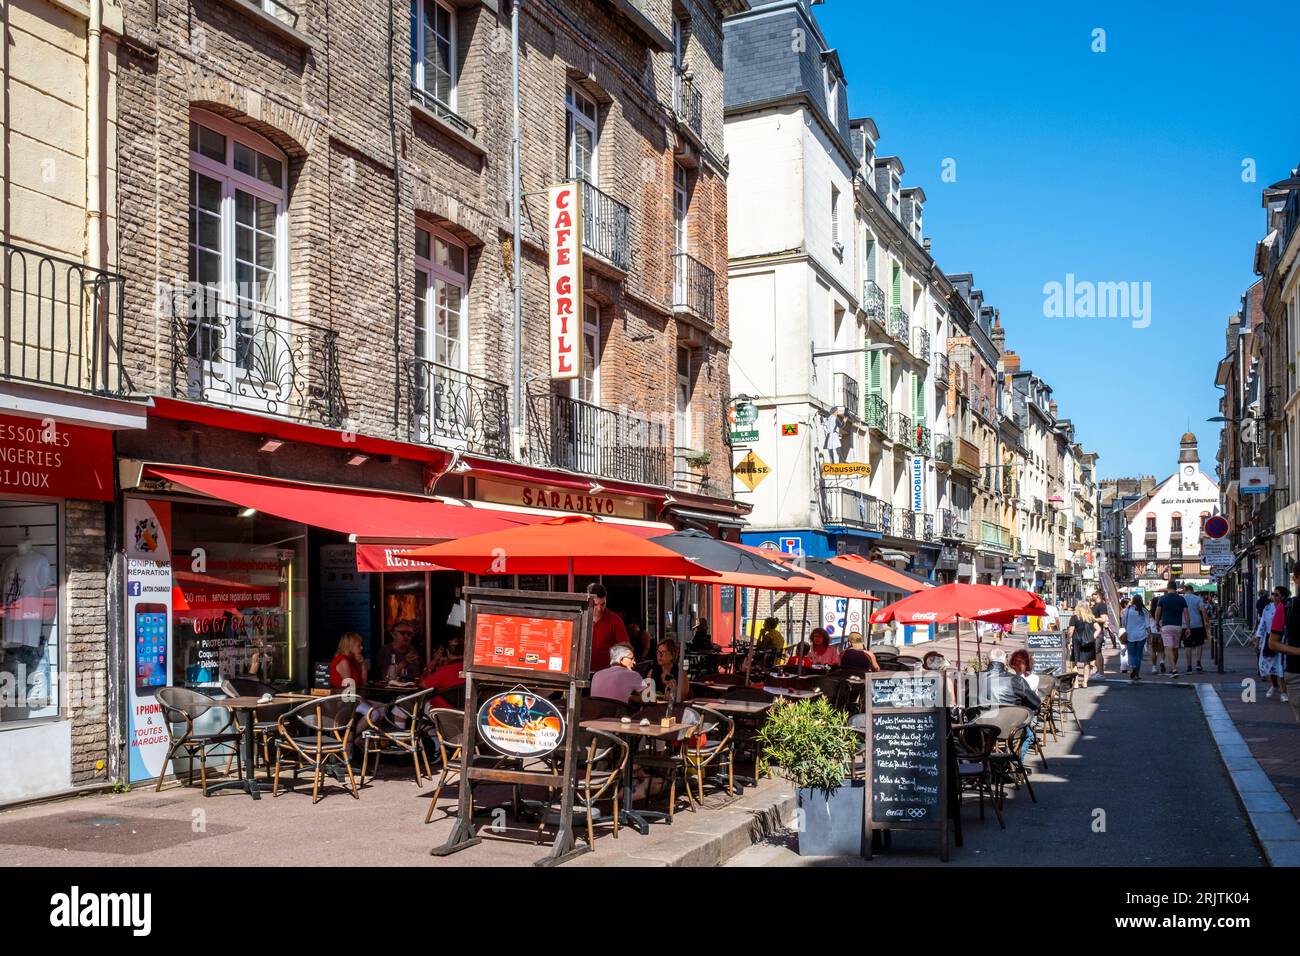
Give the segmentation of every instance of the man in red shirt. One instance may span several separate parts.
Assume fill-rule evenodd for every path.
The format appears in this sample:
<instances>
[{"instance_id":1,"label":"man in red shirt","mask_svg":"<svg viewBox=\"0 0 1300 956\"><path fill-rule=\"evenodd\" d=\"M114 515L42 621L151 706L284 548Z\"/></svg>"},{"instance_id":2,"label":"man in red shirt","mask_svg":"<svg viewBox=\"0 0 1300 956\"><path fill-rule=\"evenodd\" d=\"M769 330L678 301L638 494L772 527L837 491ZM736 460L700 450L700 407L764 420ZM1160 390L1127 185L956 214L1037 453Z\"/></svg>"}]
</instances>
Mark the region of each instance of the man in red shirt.
<instances>
[{"instance_id":1,"label":"man in red shirt","mask_svg":"<svg viewBox=\"0 0 1300 956\"><path fill-rule=\"evenodd\" d=\"M610 651L614 645L630 643L622 617L607 607L607 589L599 583L588 584L589 606L592 613L592 642L590 660L593 669L603 668L609 660Z\"/></svg>"}]
</instances>

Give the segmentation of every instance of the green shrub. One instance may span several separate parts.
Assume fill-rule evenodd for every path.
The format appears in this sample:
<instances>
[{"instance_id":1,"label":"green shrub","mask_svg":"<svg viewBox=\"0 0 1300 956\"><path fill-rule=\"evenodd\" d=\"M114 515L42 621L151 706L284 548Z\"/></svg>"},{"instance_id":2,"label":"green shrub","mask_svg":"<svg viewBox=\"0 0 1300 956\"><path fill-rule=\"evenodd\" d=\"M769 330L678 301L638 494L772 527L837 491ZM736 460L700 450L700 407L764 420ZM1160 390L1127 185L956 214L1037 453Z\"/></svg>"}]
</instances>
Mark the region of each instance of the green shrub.
<instances>
[{"instance_id":1,"label":"green shrub","mask_svg":"<svg viewBox=\"0 0 1300 956\"><path fill-rule=\"evenodd\" d=\"M769 712L768 717L757 737L763 748L759 761L760 775L775 763L779 772L798 788L814 788L829 792L836 790L850 774L853 759L862 739L861 734L848 725L846 716L835 709L825 696L789 702L780 700Z\"/></svg>"}]
</instances>

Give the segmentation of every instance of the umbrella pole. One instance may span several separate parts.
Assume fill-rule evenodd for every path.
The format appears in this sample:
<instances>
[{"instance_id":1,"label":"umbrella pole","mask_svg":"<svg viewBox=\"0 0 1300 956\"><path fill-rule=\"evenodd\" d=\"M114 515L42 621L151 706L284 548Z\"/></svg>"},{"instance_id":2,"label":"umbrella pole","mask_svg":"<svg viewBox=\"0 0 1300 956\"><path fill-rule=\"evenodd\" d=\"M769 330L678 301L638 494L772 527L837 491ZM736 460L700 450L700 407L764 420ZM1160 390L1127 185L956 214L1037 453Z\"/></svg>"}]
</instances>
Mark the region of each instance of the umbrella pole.
<instances>
[{"instance_id":1,"label":"umbrella pole","mask_svg":"<svg viewBox=\"0 0 1300 956\"><path fill-rule=\"evenodd\" d=\"M684 641L678 649L677 672L677 679L674 689L673 702L679 704L683 701L682 690L685 665L686 647ZM691 581L688 575L685 580L685 606L683 612L690 607L690 591ZM678 631L680 636L684 639L684 633L681 628L679 616Z\"/></svg>"},{"instance_id":2,"label":"umbrella pole","mask_svg":"<svg viewBox=\"0 0 1300 956\"><path fill-rule=\"evenodd\" d=\"M805 591L803 602L801 628L801 643L807 640L808 631L807 626L807 613L809 593ZM804 655L800 655L798 670L799 675L802 675L803 663Z\"/></svg>"}]
</instances>

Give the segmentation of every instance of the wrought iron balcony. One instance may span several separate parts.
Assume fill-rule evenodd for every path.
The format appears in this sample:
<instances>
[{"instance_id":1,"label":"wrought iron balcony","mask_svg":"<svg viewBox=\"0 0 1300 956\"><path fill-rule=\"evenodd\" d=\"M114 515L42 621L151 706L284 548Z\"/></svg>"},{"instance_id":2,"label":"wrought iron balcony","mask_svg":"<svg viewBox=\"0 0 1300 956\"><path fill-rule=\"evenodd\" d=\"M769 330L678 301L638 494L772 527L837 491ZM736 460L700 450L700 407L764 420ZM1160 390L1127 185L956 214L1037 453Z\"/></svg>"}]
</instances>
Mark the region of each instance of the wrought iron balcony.
<instances>
[{"instance_id":1,"label":"wrought iron balcony","mask_svg":"<svg viewBox=\"0 0 1300 956\"><path fill-rule=\"evenodd\" d=\"M926 513L921 515L921 534L920 539L929 542L933 542L938 540L934 515Z\"/></svg>"},{"instance_id":2,"label":"wrought iron balcony","mask_svg":"<svg viewBox=\"0 0 1300 956\"><path fill-rule=\"evenodd\" d=\"M862 301L862 308L868 320L876 322L880 327L884 328L886 324L887 313L885 293L873 280L865 280Z\"/></svg>"},{"instance_id":3,"label":"wrought iron balcony","mask_svg":"<svg viewBox=\"0 0 1300 956\"><path fill-rule=\"evenodd\" d=\"M583 244L586 250L605 260L621 271L626 273L630 268L630 234L629 229L630 213L628 208L590 183L582 181Z\"/></svg>"},{"instance_id":4,"label":"wrought iron balcony","mask_svg":"<svg viewBox=\"0 0 1300 956\"><path fill-rule=\"evenodd\" d=\"M860 417L859 394L858 381L845 373L835 373L835 398L844 409L846 414L855 419Z\"/></svg>"},{"instance_id":5,"label":"wrought iron balcony","mask_svg":"<svg viewBox=\"0 0 1300 956\"><path fill-rule=\"evenodd\" d=\"M891 411L888 404L879 393L871 393L866 396L864 407L864 419L869 428L878 432L884 437L891 437L890 424Z\"/></svg>"},{"instance_id":6,"label":"wrought iron balcony","mask_svg":"<svg viewBox=\"0 0 1300 956\"><path fill-rule=\"evenodd\" d=\"M440 120L448 124L461 133L473 139L477 138L477 127L454 111L449 105L432 93L412 83L410 90L411 100L420 107Z\"/></svg>"},{"instance_id":7,"label":"wrought iron balcony","mask_svg":"<svg viewBox=\"0 0 1300 956\"><path fill-rule=\"evenodd\" d=\"M910 322L908 314L899 306L890 307L886 329L889 335L905 346L909 346L909 334Z\"/></svg>"},{"instance_id":8,"label":"wrought iron balcony","mask_svg":"<svg viewBox=\"0 0 1300 956\"><path fill-rule=\"evenodd\" d=\"M930 358L930 347L931 339L929 331L927 329L919 327L913 330L912 352L921 362L929 362Z\"/></svg>"},{"instance_id":9,"label":"wrought iron balcony","mask_svg":"<svg viewBox=\"0 0 1300 956\"><path fill-rule=\"evenodd\" d=\"M714 271L698 260L688 254L679 252L674 255L674 309L691 313L712 326L715 320L714 303L716 280Z\"/></svg>"},{"instance_id":10,"label":"wrought iron balcony","mask_svg":"<svg viewBox=\"0 0 1300 956\"><path fill-rule=\"evenodd\" d=\"M892 534L896 537L902 538L915 539L917 530L916 513L907 507L894 506L893 511Z\"/></svg>"},{"instance_id":11,"label":"wrought iron balcony","mask_svg":"<svg viewBox=\"0 0 1300 956\"><path fill-rule=\"evenodd\" d=\"M881 527L882 502L873 496L852 489L823 486L822 491L823 525L829 527L847 527L877 532ZM885 511L889 506L883 506Z\"/></svg>"},{"instance_id":12,"label":"wrought iron balcony","mask_svg":"<svg viewBox=\"0 0 1300 956\"><path fill-rule=\"evenodd\" d=\"M896 444L906 448L912 448L916 439L911 418L903 413L894 413L892 417L892 437Z\"/></svg>"},{"instance_id":13,"label":"wrought iron balcony","mask_svg":"<svg viewBox=\"0 0 1300 956\"><path fill-rule=\"evenodd\" d=\"M931 447L932 433L930 428L923 424L915 424L913 428L914 437L912 447L919 454L929 457L931 453Z\"/></svg>"},{"instance_id":14,"label":"wrought iron balcony","mask_svg":"<svg viewBox=\"0 0 1300 956\"><path fill-rule=\"evenodd\" d=\"M1015 477L1008 467L1004 467L1002 471L1001 482L1001 490L1004 495L1011 496L1015 496L1016 492L1016 486Z\"/></svg>"},{"instance_id":15,"label":"wrought iron balcony","mask_svg":"<svg viewBox=\"0 0 1300 956\"><path fill-rule=\"evenodd\" d=\"M943 352L936 350L931 355L931 363L934 367L935 371L935 379L936 385L945 389L949 387L950 383L949 377L950 373L948 355Z\"/></svg>"},{"instance_id":16,"label":"wrought iron balcony","mask_svg":"<svg viewBox=\"0 0 1300 956\"><path fill-rule=\"evenodd\" d=\"M950 436L937 434L934 437L934 461L937 466L952 466L954 458L954 443Z\"/></svg>"},{"instance_id":17,"label":"wrought iron balcony","mask_svg":"<svg viewBox=\"0 0 1300 956\"><path fill-rule=\"evenodd\" d=\"M698 138L703 138L703 94L694 83L692 74L678 67L674 72L674 113L677 119L695 134Z\"/></svg>"},{"instance_id":18,"label":"wrought iron balcony","mask_svg":"<svg viewBox=\"0 0 1300 956\"><path fill-rule=\"evenodd\" d=\"M172 296L172 318L170 387L172 396L338 427L345 411L340 378L336 331L261 309L247 302L219 299L215 289L195 286Z\"/></svg>"},{"instance_id":19,"label":"wrought iron balcony","mask_svg":"<svg viewBox=\"0 0 1300 956\"><path fill-rule=\"evenodd\" d=\"M0 280L0 293L3 297L3 325L0 329L0 377L78 391L114 395L130 391L130 384L122 366L124 277L10 243L0 243L4 253L4 268Z\"/></svg>"},{"instance_id":20,"label":"wrought iron balcony","mask_svg":"<svg viewBox=\"0 0 1300 956\"><path fill-rule=\"evenodd\" d=\"M667 486L671 458L666 425L542 389L528 395L528 457L531 464L560 468L584 474L649 485Z\"/></svg>"},{"instance_id":21,"label":"wrought iron balcony","mask_svg":"<svg viewBox=\"0 0 1300 956\"><path fill-rule=\"evenodd\" d=\"M730 497L730 487L723 488L718 481L711 476L708 462L696 457L700 454L697 449L678 446L673 448L673 464L672 487L679 490L700 494Z\"/></svg>"},{"instance_id":22,"label":"wrought iron balcony","mask_svg":"<svg viewBox=\"0 0 1300 956\"><path fill-rule=\"evenodd\" d=\"M402 362L406 389L404 394L407 438L412 442L460 447L501 459L510 458L508 389L506 385L425 359L404 356Z\"/></svg>"}]
</instances>

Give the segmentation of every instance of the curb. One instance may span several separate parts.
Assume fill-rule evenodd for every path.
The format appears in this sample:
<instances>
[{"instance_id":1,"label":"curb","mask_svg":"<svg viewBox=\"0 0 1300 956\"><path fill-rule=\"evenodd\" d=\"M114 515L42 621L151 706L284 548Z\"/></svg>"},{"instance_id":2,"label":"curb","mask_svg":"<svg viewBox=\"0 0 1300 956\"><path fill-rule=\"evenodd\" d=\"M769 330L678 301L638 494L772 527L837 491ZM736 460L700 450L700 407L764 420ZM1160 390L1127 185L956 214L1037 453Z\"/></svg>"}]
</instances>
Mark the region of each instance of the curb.
<instances>
[{"instance_id":1,"label":"curb","mask_svg":"<svg viewBox=\"0 0 1300 956\"><path fill-rule=\"evenodd\" d=\"M655 845L598 865L640 867L718 867L751 846L780 831L793 816L796 804L794 792L782 789L779 793L754 794L698 821L688 820L689 814L677 814L675 828L681 827L681 832Z\"/></svg>"},{"instance_id":2,"label":"curb","mask_svg":"<svg viewBox=\"0 0 1300 956\"><path fill-rule=\"evenodd\" d=\"M1274 866L1300 866L1300 824L1252 754L1212 685L1199 683L1196 688L1199 701L1217 747L1242 805L1245 809L1252 829L1269 865Z\"/></svg>"}]
</instances>

